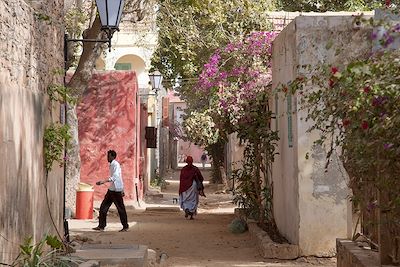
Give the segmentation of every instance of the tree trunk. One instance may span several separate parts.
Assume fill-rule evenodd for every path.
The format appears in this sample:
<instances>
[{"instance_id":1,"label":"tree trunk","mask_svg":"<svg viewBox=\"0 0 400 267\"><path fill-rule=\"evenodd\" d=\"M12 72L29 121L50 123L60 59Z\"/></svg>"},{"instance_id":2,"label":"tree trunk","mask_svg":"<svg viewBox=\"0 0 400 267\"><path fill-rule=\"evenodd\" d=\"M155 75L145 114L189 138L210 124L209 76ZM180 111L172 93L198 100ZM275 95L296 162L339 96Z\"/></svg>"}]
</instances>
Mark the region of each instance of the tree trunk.
<instances>
[{"instance_id":1,"label":"tree trunk","mask_svg":"<svg viewBox=\"0 0 400 267\"><path fill-rule=\"evenodd\" d=\"M71 145L67 150L68 159L66 163L66 206L75 212L76 201L75 192L77 185L80 180L80 150L78 134L78 120L75 105L67 107L67 122L70 127L70 131L72 138ZM93 73L95 62L101 54L102 43L84 42L82 55L81 55L77 69L67 85L67 87L71 88L72 96L76 97L79 100L85 91ZM103 34L101 31L101 26L99 17L96 17L92 27L87 30L84 35L84 39L103 39Z\"/></svg>"},{"instance_id":2,"label":"tree trunk","mask_svg":"<svg viewBox=\"0 0 400 267\"><path fill-rule=\"evenodd\" d=\"M226 168L224 166L220 166L221 179L222 181L224 191L225 190L229 189L228 184L228 182L226 172Z\"/></svg>"},{"instance_id":3,"label":"tree trunk","mask_svg":"<svg viewBox=\"0 0 400 267\"><path fill-rule=\"evenodd\" d=\"M254 150L255 156L255 170L254 181L255 191L259 208L259 216L258 221L260 225L263 225L265 220L265 211L261 187L261 168L260 170L261 162L261 154L259 147L259 143L254 143L254 147L255 151Z\"/></svg>"},{"instance_id":4,"label":"tree trunk","mask_svg":"<svg viewBox=\"0 0 400 267\"><path fill-rule=\"evenodd\" d=\"M65 205L69 208L74 212L76 204L76 195L75 197L77 185L80 180L80 164L81 166L80 157L80 150L78 134L78 120L76 110L76 106L68 106L67 111L67 122L70 127L71 138L70 145L67 151L68 156L66 162L66 194Z\"/></svg>"},{"instance_id":5,"label":"tree trunk","mask_svg":"<svg viewBox=\"0 0 400 267\"><path fill-rule=\"evenodd\" d=\"M226 142L221 139L216 143L208 146L207 150L210 155L212 159L212 182L218 184L227 184L226 177L226 173L224 163L225 158L224 151L224 147Z\"/></svg>"}]
</instances>

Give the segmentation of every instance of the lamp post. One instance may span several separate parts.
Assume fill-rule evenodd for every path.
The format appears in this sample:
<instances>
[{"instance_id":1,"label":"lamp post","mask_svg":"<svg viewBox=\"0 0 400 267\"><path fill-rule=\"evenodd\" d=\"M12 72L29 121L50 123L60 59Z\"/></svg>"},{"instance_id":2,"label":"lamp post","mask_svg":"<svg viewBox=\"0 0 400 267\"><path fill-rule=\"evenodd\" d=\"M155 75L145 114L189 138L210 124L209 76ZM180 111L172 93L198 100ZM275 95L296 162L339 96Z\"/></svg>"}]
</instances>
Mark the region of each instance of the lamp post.
<instances>
[{"instance_id":1,"label":"lamp post","mask_svg":"<svg viewBox=\"0 0 400 267\"><path fill-rule=\"evenodd\" d=\"M157 70L149 74L150 81L152 89L153 90L154 90L156 94L157 94L160 89L160 88L163 78L162 74Z\"/></svg>"},{"instance_id":2,"label":"lamp post","mask_svg":"<svg viewBox=\"0 0 400 267\"><path fill-rule=\"evenodd\" d=\"M119 24L121 20L122 13L124 5L124 0L96 0L96 3L101 24L101 30L105 32L107 36L107 39L69 39L67 34L64 34L64 66L65 70L64 81L64 87L66 84L66 76L68 56L68 42L81 42L108 43L109 50L111 53L111 40L113 35L115 31L119 31ZM64 189L63 196L64 194L63 213L64 233L64 237L68 243L69 241L69 231L68 222L66 219L66 167L66 161L64 159ZM67 124L67 107L66 94L64 97L64 116L65 124ZM65 144L64 153L64 158L67 158L67 149L66 151L67 144Z\"/></svg>"},{"instance_id":3,"label":"lamp post","mask_svg":"<svg viewBox=\"0 0 400 267\"><path fill-rule=\"evenodd\" d=\"M155 125L148 128L150 132L150 129L152 134L147 134L152 136L150 143L146 143L146 147L151 148L157 148L149 154L151 158L149 158L149 162L154 162L153 170L157 170L159 165L158 163L159 157L159 146L157 146L158 141L157 140L157 136L160 136L160 127L158 127L159 123L159 110L158 93L161 88L161 84L163 79L162 74L157 70L153 71L155 72L149 73L149 77L152 91L154 92L155 96L155 100L152 104L155 110L153 119ZM149 174L149 181L155 177L156 173L155 171L150 170Z\"/></svg>"}]
</instances>

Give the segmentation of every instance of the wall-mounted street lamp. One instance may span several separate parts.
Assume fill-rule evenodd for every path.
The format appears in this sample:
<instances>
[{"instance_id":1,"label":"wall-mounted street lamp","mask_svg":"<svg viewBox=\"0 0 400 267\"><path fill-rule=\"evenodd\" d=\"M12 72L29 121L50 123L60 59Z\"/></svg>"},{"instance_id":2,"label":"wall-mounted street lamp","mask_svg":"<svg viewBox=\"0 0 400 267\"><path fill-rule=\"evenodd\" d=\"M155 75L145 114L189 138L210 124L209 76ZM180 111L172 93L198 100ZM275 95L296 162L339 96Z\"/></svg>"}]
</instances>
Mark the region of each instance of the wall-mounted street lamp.
<instances>
[{"instance_id":1,"label":"wall-mounted street lamp","mask_svg":"<svg viewBox=\"0 0 400 267\"><path fill-rule=\"evenodd\" d=\"M106 32L109 44L109 48L111 48L111 40L112 36L115 31L119 31L119 25L121 18L124 5L124 0L96 0L96 3L98 10L102 26L101 29Z\"/></svg>"},{"instance_id":2,"label":"wall-mounted street lamp","mask_svg":"<svg viewBox=\"0 0 400 267\"><path fill-rule=\"evenodd\" d=\"M67 52L68 52L67 45L68 42L83 42L81 43L90 42L95 42L108 43L109 50L111 53L111 40L113 35L115 31L119 31L119 24L121 20L124 4L124 0L96 0L96 3L101 23L101 30L105 32L107 36L107 39L69 39L67 34L65 34L64 39L64 51L65 63L68 59Z\"/></svg>"},{"instance_id":3,"label":"wall-mounted street lamp","mask_svg":"<svg viewBox=\"0 0 400 267\"><path fill-rule=\"evenodd\" d=\"M152 73L149 74L150 81L152 89L157 94L160 89L163 78L162 74L157 70Z\"/></svg>"}]
</instances>

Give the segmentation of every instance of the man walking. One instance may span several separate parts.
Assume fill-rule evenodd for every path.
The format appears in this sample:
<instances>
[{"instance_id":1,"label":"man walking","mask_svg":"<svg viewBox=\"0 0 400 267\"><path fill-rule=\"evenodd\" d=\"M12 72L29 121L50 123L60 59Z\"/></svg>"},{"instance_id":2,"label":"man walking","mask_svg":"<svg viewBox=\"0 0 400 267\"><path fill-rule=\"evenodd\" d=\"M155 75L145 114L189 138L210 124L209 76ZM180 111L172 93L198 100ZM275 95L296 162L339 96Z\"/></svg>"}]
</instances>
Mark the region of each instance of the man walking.
<instances>
[{"instance_id":1,"label":"man walking","mask_svg":"<svg viewBox=\"0 0 400 267\"><path fill-rule=\"evenodd\" d=\"M110 176L107 180L95 182L97 186L106 183L110 183L109 188L101 204L99 214L99 225L92 230L104 231L106 224L106 219L108 211L112 203L114 203L118 211L121 223L123 227L119 232L124 232L128 231L129 227L127 220L127 215L123 199L124 194L124 190L120 164L116 160L117 153L113 150L109 150L107 153L107 159L110 164L109 166Z\"/></svg>"}]
</instances>

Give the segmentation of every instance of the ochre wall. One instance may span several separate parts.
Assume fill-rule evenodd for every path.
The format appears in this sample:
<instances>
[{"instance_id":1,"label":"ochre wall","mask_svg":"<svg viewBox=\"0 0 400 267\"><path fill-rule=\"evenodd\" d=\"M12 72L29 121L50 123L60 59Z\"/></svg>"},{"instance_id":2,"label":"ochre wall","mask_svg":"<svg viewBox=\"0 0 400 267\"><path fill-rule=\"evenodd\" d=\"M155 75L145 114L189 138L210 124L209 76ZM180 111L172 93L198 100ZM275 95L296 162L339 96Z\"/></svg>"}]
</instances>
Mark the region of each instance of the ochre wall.
<instances>
[{"instance_id":1,"label":"ochre wall","mask_svg":"<svg viewBox=\"0 0 400 267\"><path fill-rule=\"evenodd\" d=\"M109 177L109 165L107 161L107 151L112 149L117 152L117 160L121 165L126 197L127 200L136 199L135 184L137 182L139 191L142 189L142 185L138 178L138 174L140 162L140 150L141 134L139 130L140 120L140 112L137 106L136 94L137 90L137 84L136 73L129 71L106 71L93 74L88 88L85 92L78 107L79 131L79 136L81 153L81 182L92 184L99 180L103 180ZM102 200L109 184L99 186L95 186L95 200ZM139 192L139 196L143 195Z\"/></svg>"},{"instance_id":2,"label":"ochre wall","mask_svg":"<svg viewBox=\"0 0 400 267\"><path fill-rule=\"evenodd\" d=\"M62 84L62 77L54 74L54 70L63 69L63 0L35 1L12 0L0 2L0 138L0 149L2 156L0 163L0 262L10 264L17 256L19 252L19 246L25 238L32 236L35 243L47 233L55 234L55 229L50 218L50 212L58 229L62 234L63 192L63 171L55 164L46 181L43 166L43 137L45 126L52 121L57 122L61 116L59 106L54 102L50 110L46 89L51 84ZM45 187L47 186L48 198L47 200Z\"/></svg>"}]
</instances>

